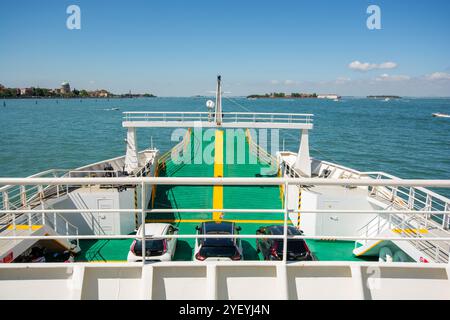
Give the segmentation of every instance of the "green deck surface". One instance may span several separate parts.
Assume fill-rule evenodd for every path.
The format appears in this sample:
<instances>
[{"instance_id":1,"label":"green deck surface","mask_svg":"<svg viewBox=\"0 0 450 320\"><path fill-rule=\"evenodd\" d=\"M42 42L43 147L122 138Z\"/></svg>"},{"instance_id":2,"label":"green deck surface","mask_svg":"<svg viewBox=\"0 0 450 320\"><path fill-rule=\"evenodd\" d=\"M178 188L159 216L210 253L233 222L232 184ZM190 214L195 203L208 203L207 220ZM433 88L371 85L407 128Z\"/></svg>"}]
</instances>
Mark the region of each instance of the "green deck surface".
<instances>
[{"instance_id":1,"label":"green deck surface","mask_svg":"<svg viewBox=\"0 0 450 320\"><path fill-rule=\"evenodd\" d=\"M76 261L103 262L111 262L126 261L129 249L131 244L133 240L129 239L119 239L105 240L80 240L80 245L81 251L76 257Z\"/></svg>"},{"instance_id":2,"label":"green deck surface","mask_svg":"<svg viewBox=\"0 0 450 320\"><path fill-rule=\"evenodd\" d=\"M274 177L277 173L273 170L269 170L270 166L256 159L249 150L249 145L245 138L244 130L236 130L236 137L229 137L224 133L224 177ZM224 186L223 195L223 207L227 209L282 209L279 186ZM154 208L166 208L205 209L213 207L213 186L157 186L154 204ZM126 260L131 240L121 240L81 241L82 253L77 256L77 261L122 261ZM339 242L313 241L307 240L308 244L315 257L319 260L338 261L360 261L364 259L355 257L352 253L354 242ZM179 234L195 234L195 228L200 222L212 219L212 213L155 213L147 215L147 222L170 222L179 228ZM159 176L166 177L214 177L214 164L194 164L194 153L201 151L192 147L190 153L191 163L176 164L170 159L165 164L165 168L159 171ZM276 224L282 224L284 213L224 213L223 220L240 220L244 222L236 222L242 229L241 234L255 234L258 227ZM194 248L195 239L178 239L175 260L187 261L192 260ZM255 239L242 240L244 255L244 260L260 260L255 248ZM245 159L244 163L239 163L237 148L245 148ZM202 154L210 143L203 143ZM191 137L191 146L195 139L193 131ZM245 140L245 147L241 142Z\"/></svg>"}]
</instances>

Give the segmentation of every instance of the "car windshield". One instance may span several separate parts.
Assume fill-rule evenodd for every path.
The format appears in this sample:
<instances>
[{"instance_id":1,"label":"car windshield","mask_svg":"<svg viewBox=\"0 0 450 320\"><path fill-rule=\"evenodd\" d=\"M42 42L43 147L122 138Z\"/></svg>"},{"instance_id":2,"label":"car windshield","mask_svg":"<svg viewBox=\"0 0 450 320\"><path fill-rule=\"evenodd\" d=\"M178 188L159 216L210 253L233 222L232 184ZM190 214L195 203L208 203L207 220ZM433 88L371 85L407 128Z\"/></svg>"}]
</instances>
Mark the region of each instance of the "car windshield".
<instances>
[{"instance_id":1,"label":"car windshield","mask_svg":"<svg viewBox=\"0 0 450 320\"><path fill-rule=\"evenodd\" d=\"M287 249L288 252L298 254L303 254L307 252L304 242L304 240L300 239L298 240L288 240L288 244ZM283 250L284 244L283 240L277 240L277 252L282 254Z\"/></svg>"},{"instance_id":2,"label":"car windshield","mask_svg":"<svg viewBox=\"0 0 450 320\"><path fill-rule=\"evenodd\" d=\"M230 247L234 248L235 244L235 239L229 238L204 238L199 241L203 246L214 247ZM209 235L231 235L231 225L223 223L224 224L209 224L203 227L207 230L205 230L204 234Z\"/></svg>"},{"instance_id":3,"label":"car windshield","mask_svg":"<svg viewBox=\"0 0 450 320\"><path fill-rule=\"evenodd\" d=\"M234 247L235 241L234 239L228 238L203 238L202 240L201 238L201 243L203 246L218 247ZM207 233L210 234L218 234L216 233ZM222 233L225 234L230 234L228 233Z\"/></svg>"},{"instance_id":4,"label":"car windshield","mask_svg":"<svg viewBox=\"0 0 450 320\"><path fill-rule=\"evenodd\" d=\"M222 247L212 246L207 246L203 245L199 252L199 254L202 256L206 258L211 257L225 257L229 258L234 256L237 254L237 250L235 246L226 246Z\"/></svg>"},{"instance_id":5,"label":"car windshield","mask_svg":"<svg viewBox=\"0 0 450 320\"><path fill-rule=\"evenodd\" d=\"M146 251L147 255L155 255L162 254L164 250L164 241L165 240L162 239L158 240L146 240L145 243ZM137 239L134 248L134 250L136 255L142 255L142 241Z\"/></svg>"}]
</instances>

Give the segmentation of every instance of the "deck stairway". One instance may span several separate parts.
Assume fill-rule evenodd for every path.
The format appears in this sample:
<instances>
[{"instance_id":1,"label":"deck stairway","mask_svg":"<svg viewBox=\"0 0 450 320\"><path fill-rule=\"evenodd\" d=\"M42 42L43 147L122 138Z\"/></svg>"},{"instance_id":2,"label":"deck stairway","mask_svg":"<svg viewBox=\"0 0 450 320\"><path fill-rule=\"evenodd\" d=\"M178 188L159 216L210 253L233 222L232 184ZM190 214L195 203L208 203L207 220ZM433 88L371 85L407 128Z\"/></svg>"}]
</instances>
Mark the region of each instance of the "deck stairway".
<instances>
[{"instance_id":1,"label":"deck stairway","mask_svg":"<svg viewBox=\"0 0 450 320\"><path fill-rule=\"evenodd\" d=\"M450 237L450 231L442 226L433 215L410 215L397 213L395 214L381 214L377 216L360 230L360 236L365 237L394 237L412 239L423 238L428 239L423 241L393 240L392 242L416 261L425 262L448 263L449 259L450 246L450 242L433 241L433 238L446 237ZM380 248L387 245L384 241L371 240L367 241L356 241L354 253L357 256L378 254ZM400 199L396 199L391 205L392 210L400 211L403 210L411 210L409 206L405 202ZM376 195L377 200L383 200L380 195Z\"/></svg>"},{"instance_id":2,"label":"deck stairway","mask_svg":"<svg viewBox=\"0 0 450 320\"><path fill-rule=\"evenodd\" d=\"M63 216L55 212L53 213L38 213L6 214L0 217L0 236L39 236L78 235L78 228L66 220ZM44 208L42 203L51 201L67 193L71 189L64 186L28 186L14 187L6 186L1 189L2 198L1 205L6 210L31 210ZM4 240L0 241L0 262L11 262L16 258L22 254L38 241L34 239L16 239L14 240ZM53 240L59 247L76 252L80 251L78 240L64 239Z\"/></svg>"},{"instance_id":3,"label":"deck stairway","mask_svg":"<svg viewBox=\"0 0 450 320\"><path fill-rule=\"evenodd\" d=\"M75 239L78 234L78 228L70 223L58 213L28 213L15 217L10 217L10 220L3 224L0 228L0 236L44 236L73 235ZM0 262L11 262L16 258L22 254L38 241L34 239L15 239L13 240L4 240L0 241ZM58 239L53 241L60 247L75 252L80 251L78 240L74 239Z\"/></svg>"}]
</instances>

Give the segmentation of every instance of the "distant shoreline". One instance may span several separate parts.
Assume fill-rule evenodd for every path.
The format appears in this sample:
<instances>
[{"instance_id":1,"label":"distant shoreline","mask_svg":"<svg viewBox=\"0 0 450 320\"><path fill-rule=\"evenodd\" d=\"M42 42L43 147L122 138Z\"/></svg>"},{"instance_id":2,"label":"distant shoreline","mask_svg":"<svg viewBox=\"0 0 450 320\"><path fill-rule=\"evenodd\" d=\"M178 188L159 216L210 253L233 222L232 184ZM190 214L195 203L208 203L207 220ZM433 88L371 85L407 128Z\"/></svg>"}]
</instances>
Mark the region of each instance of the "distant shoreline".
<instances>
[{"instance_id":1,"label":"distant shoreline","mask_svg":"<svg viewBox=\"0 0 450 320\"><path fill-rule=\"evenodd\" d=\"M368 99L402 99L402 97L393 95L370 95L372 96L367 96Z\"/></svg>"},{"instance_id":2,"label":"distant shoreline","mask_svg":"<svg viewBox=\"0 0 450 320\"><path fill-rule=\"evenodd\" d=\"M341 96L337 94L326 94L308 93L304 93L296 92L292 93L276 92L272 92L274 93L258 94L254 94L247 96L247 99L324 99L337 100L341 99Z\"/></svg>"},{"instance_id":3,"label":"distant shoreline","mask_svg":"<svg viewBox=\"0 0 450 320\"><path fill-rule=\"evenodd\" d=\"M47 97L37 96L21 97L23 96L15 97L0 97L0 100L33 100L38 99L59 100L98 100L119 99L129 99L150 98L157 98L159 97L152 95L154 96L122 96L100 97Z\"/></svg>"}]
</instances>

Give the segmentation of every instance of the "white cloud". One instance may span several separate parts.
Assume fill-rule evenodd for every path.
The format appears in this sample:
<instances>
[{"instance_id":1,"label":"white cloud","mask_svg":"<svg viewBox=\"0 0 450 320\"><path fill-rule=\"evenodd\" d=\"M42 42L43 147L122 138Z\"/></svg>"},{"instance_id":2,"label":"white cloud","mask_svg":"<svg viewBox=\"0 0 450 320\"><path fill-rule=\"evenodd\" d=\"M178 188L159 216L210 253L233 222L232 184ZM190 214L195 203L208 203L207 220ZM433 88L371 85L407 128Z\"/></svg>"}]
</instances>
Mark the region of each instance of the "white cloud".
<instances>
[{"instance_id":1,"label":"white cloud","mask_svg":"<svg viewBox=\"0 0 450 320\"><path fill-rule=\"evenodd\" d=\"M436 72L426 76L427 79L430 80L450 80L450 75L449 73L441 72Z\"/></svg>"},{"instance_id":2,"label":"white cloud","mask_svg":"<svg viewBox=\"0 0 450 320\"><path fill-rule=\"evenodd\" d=\"M374 80L379 81L403 81L410 80L411 78L411 77L404 75L395 75L383 74L381 75Z\"/></svg>"},{"instance_id":3,"label":"white cloud","mask_svg":"<svg viewBox=\"0 0 450 320\"><path fill-rule=\"evenodd\" d=\"M378 69L393 69L397 67L397 64L393 62L383 62L385 63L381 63L378 67Z\"/></svg>"},{"instance_id":4,"label":"white cloud","mask_svg":"<svg viewBox=\"0 0 450 320\"><path fill-rule=\"evenodd\" d=\"M271 80L270 83L276 85L274 84L279 84L279 81L277 80Z\"/></svg>"},{"instance_id":5,"label":"white cloud","mask_svg":"<svg viewBox=\"0 0 450 320\"><path fill-rule=\"evenodd\" d=\"M295 84L295 82L291 80L285 80L284 83L286 85L291 85Z\"/></svg>"},{"instance_id":6,"label":"white cloud","mask_svg":"<svg viewBox=\"0 0 450 320\"><path fill-rule=\"evenodd\" d=\"M365 72L376 69L393 69L397 67L397 64L393 62L386 62L379 64L369 63L367 62L363 63L357 60L352 62L351 62L348 67L353 70L364 72Z\"/></svg>"}]
</instances>

